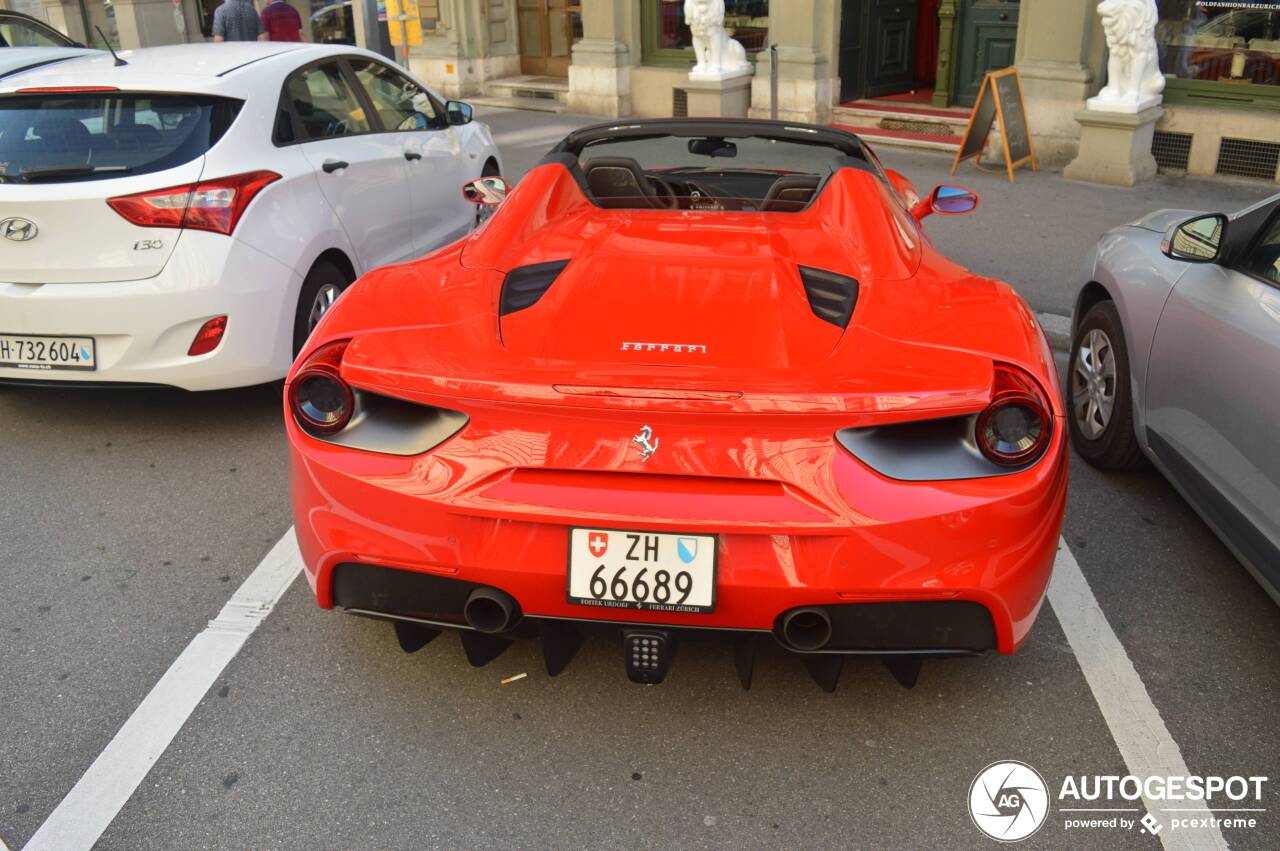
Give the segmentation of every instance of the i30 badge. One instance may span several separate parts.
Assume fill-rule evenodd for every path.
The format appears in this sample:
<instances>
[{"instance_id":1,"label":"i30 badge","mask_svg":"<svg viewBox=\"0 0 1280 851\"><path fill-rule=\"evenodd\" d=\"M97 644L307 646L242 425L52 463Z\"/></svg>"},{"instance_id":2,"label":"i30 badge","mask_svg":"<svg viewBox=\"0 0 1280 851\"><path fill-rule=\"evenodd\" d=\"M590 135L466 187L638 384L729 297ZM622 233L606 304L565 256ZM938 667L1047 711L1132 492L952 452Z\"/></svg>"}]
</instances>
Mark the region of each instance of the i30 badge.
<instances>
[{"instance_id":1,"label":"i30 badge","mask_svg":"<svg viewBox=\"0 0 1280 851\"><path fill-rule=\"evenodd\" d=\"M633 436L631 444L639 450L642 462L647 461L657 450L659 443L658 439L653 438L653 432L650 426L645 425L637 435Z\"/></svg>"},{"instance_id":2,"label":"i30 badge","mask_svg":"<svg viewBox=\"0 0 1280 851\"><path fill-rule=\"evenodd\" d=\"M11 241L19 242L32 240L38 233L38 228L34 222L20 217L11 217L0 221L0 235Z\"/></svg>"}]
</instances>

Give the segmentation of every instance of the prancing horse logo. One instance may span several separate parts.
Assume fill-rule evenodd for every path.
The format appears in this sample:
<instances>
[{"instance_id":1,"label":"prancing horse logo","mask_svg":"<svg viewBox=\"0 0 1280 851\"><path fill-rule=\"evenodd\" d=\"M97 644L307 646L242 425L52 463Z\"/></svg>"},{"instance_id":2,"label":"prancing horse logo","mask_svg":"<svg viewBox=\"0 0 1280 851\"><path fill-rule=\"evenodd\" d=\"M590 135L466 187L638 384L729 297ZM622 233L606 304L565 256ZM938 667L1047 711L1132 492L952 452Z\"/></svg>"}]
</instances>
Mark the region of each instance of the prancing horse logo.
<instances>
[{"instance_id":1,"label":"prancing horse logo","mask_svg":"<svg viewBox=\"0 0 1280 851\"><path fill-rule=\"evenodd\" d=\"M658 439L653 439L653 432L650 426L645 425L637 435L633 436L631 444L639 450L642 462L647 461L657 450L659 443Z\"/></svg>"},{"instance_id":2,"label":"prancing horse logo","mask_svg":"<svg viewBox=\"0 0 1280 851\"><path fill-rule=\"evenodd\" d=\"M0 235L11 241L19 242L32 240L38 233L38 228L34 222L23 218L11 217L0 221Z\"/></svg>"}]
</instances>

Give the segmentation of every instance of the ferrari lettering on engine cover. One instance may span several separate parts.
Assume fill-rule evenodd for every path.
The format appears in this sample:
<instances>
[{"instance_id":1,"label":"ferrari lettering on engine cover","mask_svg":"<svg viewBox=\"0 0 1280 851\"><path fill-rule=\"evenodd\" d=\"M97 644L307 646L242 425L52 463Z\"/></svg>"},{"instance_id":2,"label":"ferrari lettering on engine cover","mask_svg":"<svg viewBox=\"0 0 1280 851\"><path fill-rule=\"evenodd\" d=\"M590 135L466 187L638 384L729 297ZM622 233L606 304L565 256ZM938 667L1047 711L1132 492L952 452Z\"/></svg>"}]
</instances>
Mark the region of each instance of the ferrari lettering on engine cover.
<instances>
[{"instance_id":1,"label":"ferrari lettering on engine cover","mask_svg":"<svg viewBox=\"0 0 1280 851\"><path fill-rule=\"evenodd\" d=\"M708 354L707 345L694 344L659 343L651 342L622 342L620 351L649 351L684 353L695 353Z\"/></svg>"}]
</instances>

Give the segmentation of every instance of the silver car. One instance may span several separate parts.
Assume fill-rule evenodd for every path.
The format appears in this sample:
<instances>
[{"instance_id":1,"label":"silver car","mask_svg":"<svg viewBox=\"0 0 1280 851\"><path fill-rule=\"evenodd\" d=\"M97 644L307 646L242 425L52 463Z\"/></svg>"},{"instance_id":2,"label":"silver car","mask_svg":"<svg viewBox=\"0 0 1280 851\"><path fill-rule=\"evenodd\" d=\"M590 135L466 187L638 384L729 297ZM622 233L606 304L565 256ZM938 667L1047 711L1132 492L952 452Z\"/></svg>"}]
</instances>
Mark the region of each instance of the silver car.
<instances>
[{"instance_id":1,"label":"silver car","mask_svg":"<svg viewBox=\"0 0 1280 851\"><path fill-rule=\"evenodd\" d=\"M1234 215L1165 209L1104 235L1087 262L1087 281L1076 301L1068 385L1069 425L1073 447L1089 464L1101 469L1133 469L1149 459L1173 484L1263 586L1280 603L1280 199L1278 195Z\"/></svg>"}]
</instances>

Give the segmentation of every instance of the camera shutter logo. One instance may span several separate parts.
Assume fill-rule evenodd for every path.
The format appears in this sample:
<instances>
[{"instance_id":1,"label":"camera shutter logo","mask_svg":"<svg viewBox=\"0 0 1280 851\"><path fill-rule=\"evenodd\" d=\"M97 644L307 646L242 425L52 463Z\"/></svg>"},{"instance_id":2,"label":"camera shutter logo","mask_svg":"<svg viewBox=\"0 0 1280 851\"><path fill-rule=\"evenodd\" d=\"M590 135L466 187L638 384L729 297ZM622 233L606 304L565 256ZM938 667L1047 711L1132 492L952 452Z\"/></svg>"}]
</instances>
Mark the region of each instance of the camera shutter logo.
<instances>
[{"instance_id":1,"label":"camera shutter logo","mask_svg":"<svg viewBox=\"0 0 1280 851\"><path fill-rule=\"evenodd\" d=\"M1023 763L1015 761L1001 761L986 767L974 779L969 789L968 806L973 823L987 836L1000 842L1016 842L1027 838L1034 834L1046 821L1050 805L1048 789L1042 776L1034 769Z\"/></svg>"},{"instance_id":2,"label":"camera shutter logo","mask_svg":"<svg viewBox=\"0 0 1280 851\"><path fill-rule=\"evenodd\" d=\"M28 241L34 238L38 233L38 228L33 221L17 217L11 217L0 221L0 234L7 240L18 242Z\"/></svg>"}]
</instances>

